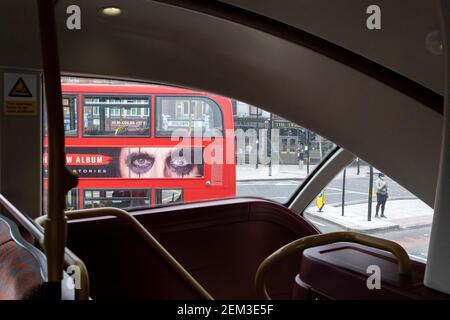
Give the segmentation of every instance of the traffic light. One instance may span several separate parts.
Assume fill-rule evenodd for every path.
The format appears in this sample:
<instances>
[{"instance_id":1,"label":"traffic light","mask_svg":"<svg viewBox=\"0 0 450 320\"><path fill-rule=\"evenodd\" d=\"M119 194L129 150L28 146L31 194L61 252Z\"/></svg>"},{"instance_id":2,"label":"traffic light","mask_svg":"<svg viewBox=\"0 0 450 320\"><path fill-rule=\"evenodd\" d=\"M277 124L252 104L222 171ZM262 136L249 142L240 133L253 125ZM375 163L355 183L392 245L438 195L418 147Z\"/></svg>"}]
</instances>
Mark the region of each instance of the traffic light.
<instances>
[{"instance_id":1,"label":"traffic light","mask_svg":"<svg viewBox=\"0 0 450 320\"><path fill-rule=\"evenodd\" d=\"M306 130L304 129L299 129L297 130L299 142L302 142L304 145L306 142Z\"/></svg>"}]
</instances>

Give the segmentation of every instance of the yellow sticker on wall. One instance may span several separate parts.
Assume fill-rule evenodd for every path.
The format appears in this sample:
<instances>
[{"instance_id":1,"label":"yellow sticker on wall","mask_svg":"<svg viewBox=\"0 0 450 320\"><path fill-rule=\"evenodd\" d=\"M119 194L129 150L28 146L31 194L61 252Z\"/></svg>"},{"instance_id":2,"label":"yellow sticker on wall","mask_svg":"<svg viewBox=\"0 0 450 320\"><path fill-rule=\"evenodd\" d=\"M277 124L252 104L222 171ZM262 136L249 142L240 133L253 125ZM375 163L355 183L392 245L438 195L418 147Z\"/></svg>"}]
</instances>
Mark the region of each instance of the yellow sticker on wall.
<instances>
[{"instance_id":1,"label":"yellow sticker on wall","mask_svg":"<svg viewBox=\"0 0 450 320\"><path fill-rule=\"evenodd\" d=\"M7 115L37 115L37 96L36 92L37 84L37 78L35 74L5 73L4 74L4 88L3 92L4 102L4 113Z\"/></svg>"}]
</instances>

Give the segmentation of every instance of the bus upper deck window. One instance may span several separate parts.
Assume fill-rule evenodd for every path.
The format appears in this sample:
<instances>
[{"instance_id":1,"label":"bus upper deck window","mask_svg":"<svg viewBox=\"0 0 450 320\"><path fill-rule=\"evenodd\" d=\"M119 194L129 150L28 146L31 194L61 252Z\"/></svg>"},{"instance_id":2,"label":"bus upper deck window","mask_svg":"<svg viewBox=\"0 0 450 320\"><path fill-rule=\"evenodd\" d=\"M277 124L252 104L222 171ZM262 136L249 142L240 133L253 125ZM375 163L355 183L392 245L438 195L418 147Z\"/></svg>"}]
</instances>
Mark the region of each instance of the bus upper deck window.
<instances>
[{"instance_id":1,"label":"bus upper deck window","mask_svg":"<svg viewBox=\"0 0 450 320\"><path fill-rule=\"evenodd\" d=\"M223 129L222 114L219 105L209 98L199 97L163 96L158 96L156 99L156 137L170 137L174 131L182 132L185 131L187 136L219 137L223 137Z\"/></svg>"},{"instance_id":2,"label":"bus upper deck window","mask_svg":"<svg viewBox=\"0 0 450 320\"><path fill-rule=\"evenodd\" d=\"M73 137L78 135L78 115L77 111L78 107L78 101L77 96L73 95L63 95L62 105L63 109L64 123L65 136L69 137ZM47 119L46 108L44 108L44 135L47 136Z\"/></svg>"},{"instance_id":3,"label":"bus upper deck window","mask_svg":"<svg viewBox=\"0 0 450 320\"><path fill-rule=\"evenodd\" d=\"M124 136L137 136L150 137L150 97L144 96L114 96L100 95L98 96L91 95L83 97L83 136L107 136L111 137Z\"/></svg>"},{"instance_id":4,"label":"bus upper deck window","mask_svg":"<svg viewBox=\"0 0 450 320\"><path fill-rule=\"evenodd\" d=\"M64 124L65 132L66 136L76 136L77 134L77 123L78 125L77 116L77 97L75 96L64 96L63 99L63 106Z\"/></svg>"}]
</instances>

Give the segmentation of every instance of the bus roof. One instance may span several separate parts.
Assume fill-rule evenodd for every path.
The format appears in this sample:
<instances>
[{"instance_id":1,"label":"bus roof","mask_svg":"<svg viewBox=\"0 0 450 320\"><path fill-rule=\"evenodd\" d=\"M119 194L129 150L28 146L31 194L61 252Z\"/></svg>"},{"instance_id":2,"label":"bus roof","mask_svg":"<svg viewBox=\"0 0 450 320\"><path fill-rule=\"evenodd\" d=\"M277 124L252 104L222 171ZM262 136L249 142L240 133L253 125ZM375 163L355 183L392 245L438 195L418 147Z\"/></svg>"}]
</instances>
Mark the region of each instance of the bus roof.
<instances>
[{"instance_id":1,"label":"bus roof","mask_svg":"<svg viewBox=\"0 0 450 320\"><path fill-rule=\"evenodd\" d=\"M111 81L110 83L62 83L62 89L64 93L99 93L106 94L104 93L119 94L166 94L203 95L225 98L221 96L203 91L199 91L170 86L155 84L133 83Z\"/></svg>"}]
</instances>

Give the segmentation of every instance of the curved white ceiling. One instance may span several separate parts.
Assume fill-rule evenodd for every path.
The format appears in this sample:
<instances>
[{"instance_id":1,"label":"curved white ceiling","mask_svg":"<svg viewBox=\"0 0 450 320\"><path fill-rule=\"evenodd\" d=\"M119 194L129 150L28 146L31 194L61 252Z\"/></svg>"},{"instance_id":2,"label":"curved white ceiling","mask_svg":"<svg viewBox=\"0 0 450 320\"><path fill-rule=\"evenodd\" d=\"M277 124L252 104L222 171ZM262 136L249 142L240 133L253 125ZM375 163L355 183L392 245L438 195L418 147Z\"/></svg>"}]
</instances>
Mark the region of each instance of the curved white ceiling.
<instances>
[{"instance_id":1,"label":"curved white ceiling","mask_svg":"<svg viewBox=\"0 0 450 320\"><path fill-rule=\"evenodd\" d=\"M438 168L441 132L441 115L380 82L331 59L272 35L221 19L155 2L139 0L117 1L60 1L56 11L59 34L61 69L68 73L160 82L201 89L233 97L261 107L307 127L367 160L406 187L429 204L433 206ZM395 21L386 11L383 25L386 31L395 26L396 33L375 35L370 39L356 26L350 6L356 1L346 1L346 5L325 7L325 1L287 1L284 8L269 1L276 10L253 1L246 1L247 6L261 13L266 10L276 18L297 26L352 49L417 81L438 92L443 88L441 58L420 51L419 44L426 31L435 27L434 12L427 1L411 1L412 11ZM39 46L36 21L33 17L34 1L25 0L20 7L15 0L3 0L0 12L0 40L7 44L0 53L0 65L40 69ZM65 7L77 2L82 10L82 30L70 31L65 28ZM124 11L124 15L113 19L99 17L96 12L100 7L117 3ZM393 6L399 13L405 5L398 3ZM296 19L297 5L301 8ZM394 1L378 1L383 4Z\"/></svg>"},{"instance_id":2,"label":"curved white ceiling","mask_svg":"<svg viewBox=\"0 0 450 320\"><path fill-rule=\"evenodd\" d=\"M376 1L368 0L347 0L343 1L317 0L267 0L263 1L255 0L223 0L221 1L266 16L308 32L353 51L398 72L443 95L444 85L443 56L431 53L426 47L426 38L432 31L439 30L439 25L436 10L437 4L435 0L413 0L403 1L381 0ZM381 10L381 30L371 31L366 28L367 6L377 4Z\"/></svg>"}]
</instances>

